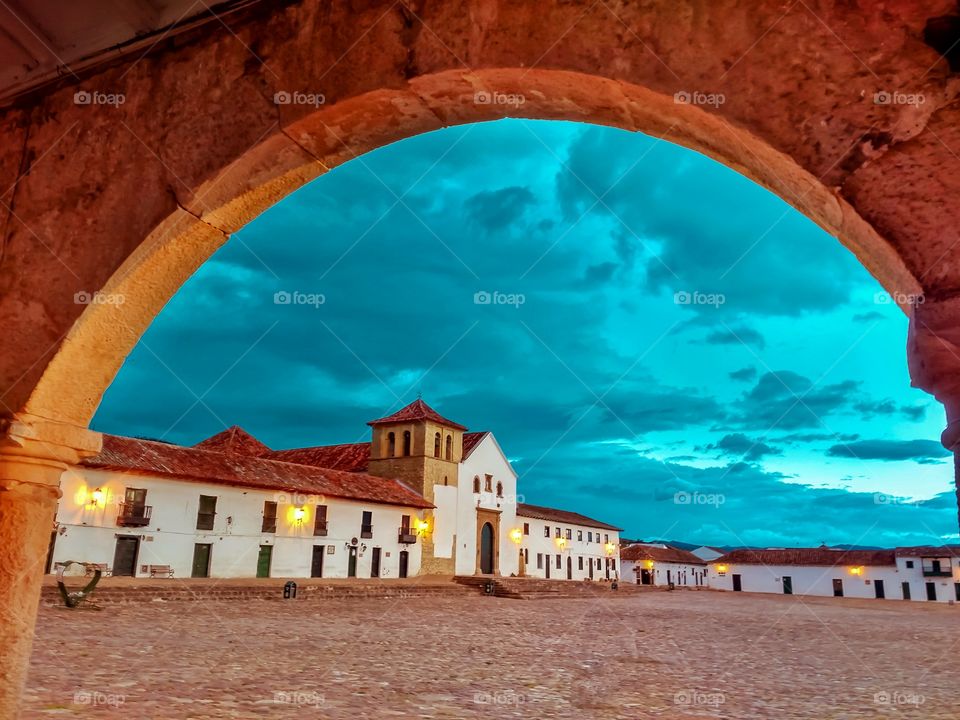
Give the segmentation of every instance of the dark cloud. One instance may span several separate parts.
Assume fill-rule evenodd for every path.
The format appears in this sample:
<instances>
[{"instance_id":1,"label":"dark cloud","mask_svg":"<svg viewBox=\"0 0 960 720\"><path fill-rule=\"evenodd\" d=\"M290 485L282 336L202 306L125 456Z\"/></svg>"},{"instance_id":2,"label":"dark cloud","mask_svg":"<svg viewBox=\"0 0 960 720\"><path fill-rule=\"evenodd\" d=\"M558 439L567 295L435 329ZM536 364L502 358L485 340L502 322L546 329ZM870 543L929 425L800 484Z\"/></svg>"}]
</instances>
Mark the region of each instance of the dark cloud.
<instances>
[{"instance_id":1,"label":"dark cloud","mask_svg":"<svg viewBox=\"0 0 960 720\"><path fill-rule=\"evenodd\" d=\"M666 142L652 139L637 142L635 153L611 153L611 134L605 130L591 129L582 133L569 149L566 164L557 174L557 192L566 217L572 221L583 214L603 218L620 231L628 232L644 250L647 283L653 291L719 293L726 299L719 311L724 314L747 312L757 315L797 315L811 311L824 311L845 304L858 275L838 243L830 252L810 252L810 237L822 232L799 214L783 211L771 195L744 206L741 195L751 181L716 163L675 163L675 148ZM697 212L686 212L667 198L697 197ZM691 304L688 309L695 312L716 312L711 306ZM705 224L699 221L701 217L723 218L723 222ZM790 283L780 282L788 274Z\"/></svg>"},{"instance_id":2,"label":"dark cloud","mask_svg":"<svg viewBox=\"0 0 960 720\"><path fill-rule=\"evenodd\" d=\"M739 412L737 422L743 426L756 428L765 432L773 428L785 430L822 427L825 417L849 405L860 387L859 381L848 380L832 384L816 385L808 378L792 371L766 372L760 376L755 386L743 396L736 406Z\"/></svg>"},{"instance_id":3,"label":"dark cloud","mask_svg":"<svg viewBox=\"0 0 960 720\"><path fill-rule=\"evenodd\" d=\"M781 450L773 447L758 439L752 439L741 433L724 435L718 442L705 446L705 450L718 450L722 456L736 456L744 460L751 461L759 460L766 456L783 454Z\"/></svg>"},{"instance_id":4,"label":"dark cloud","mask_svg":"<svg viewBox=\"0 0 960 720\"><path fill-rule=\"evenodd\" d=\"M729 376L732 380L746 382L753 380L757 375L757 371L755 367L746 367L736 371L728 373Z\"/></svg>"},{"instance_id":5,"label":"dark cloud","mask_svg":"<svg viewBox=\"0 0 960 720\"><path fill-rule=\"evenodd\" d=\"M705 338L705 342L709 344L722 345L753 345L759 348L765 348L765 341L763 335L754 329L743 326L736 327L725 327L721 329L717 329Z\"/></svg>"},{"instance_id":6,"label":"dark cloud","mask_svg":"<svg viewBox=\"0 0 960 720\"><path fill-rule=\"evenodd\" d=\"M535 203L535 198L532 192L526 187L510 187L499 190L479 192L465 201L465 208L469 217L479 223L488 230L500 230L516 222L527 208Z\"/></svg>"},{"instance_id":7,"label":"dark cloud","mask_svg":"<svg viewBox=\"0 0 960 720\"><path fill-rule=\"evenodd\" d=\"M831 446L827 451L828 455L836 457L852 457L865 460L899 461L912 460L919 462L936 462L951 455L940 443L932 440L919 439L911 440L889 440L871 439L838 444Z\"/></svg>"},{"instance_id":8,"label":"dark cloud","mask_svg":"<svg viewBox=\"0 0 960 720\"><path fill-rule=\"evenodd\" d=\"M774 438L778 442L790 444L795 443L812 443L828 441L833 442L848 442L857 440L860 436L856 433L840 433L836 434L828 433L792 433Z\"/></svg>"},{"instance_id":9,"label":"dark cloud","mask_svg":"<svg viewBox=\"0 0 960 720\"><path fill-rule=\"evenodd\" d=\"M870 311L868 312L855 314L852 318L853 321L863 323L880 321L886 318L880 313L875 311Z\"/></svg>"}]
</instances>

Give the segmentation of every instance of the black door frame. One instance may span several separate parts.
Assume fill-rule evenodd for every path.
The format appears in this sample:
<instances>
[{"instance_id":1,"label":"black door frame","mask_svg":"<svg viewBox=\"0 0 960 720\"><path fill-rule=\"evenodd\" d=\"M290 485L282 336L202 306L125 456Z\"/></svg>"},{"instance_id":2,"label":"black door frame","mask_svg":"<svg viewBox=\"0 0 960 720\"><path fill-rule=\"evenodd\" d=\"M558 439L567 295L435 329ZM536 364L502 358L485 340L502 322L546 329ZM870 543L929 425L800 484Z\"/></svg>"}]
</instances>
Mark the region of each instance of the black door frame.
<instances>
[{"instance_id":1,"label":"black door frame","mask_svg":"<svg viewBox=\"0 0 960 720\"><path fill-rule=\"evenodd\" d=\"M381 570L381 559L382 551L380 547L372 547L371 566L371 578L379 578Z\"/></svg>"},{"instance_id":2,"label":"black door frame","mask_svg":"<svg viewBox=\"0 0 960 720\"><path fill-rule=\"evenodd\" d=\"M732 574L732 578L733 590L737 592L742 592L742 579L741 574Z\"/></svg>"},{"instance_id":3,"label":"black door frame","mask_svg":"<svg viewBox=\"0 0 960 720\"><path fill-rule=\"evenodd\" d=\"M399 570L398 575L400 578L404 578L408 577L409 569L409 553L406 549L399 552Z\"/></svg>"},{"instance_id":4,"label":"black door frame","mask_svg":"<svg viewBox=\"0 0 960 720\"><path fill-rule=\"evenodd\" d=\"M112 575L117 576L130 576L135 577L137 573L140 546L141 544L141 537L134 535L124 535L118 534L114 536L116 537L115 548L113 563L111 570ZM131 569L131 573L118 572L117 563L117 552L122 541L130 541L131 539L135 544Z\"/></svg>"},{"instance_id":5,"label":"black door frame","mask_svg":"<svg viewBox=\"0 0 960 720\"><path fill-rule=\"evenodd\" d=\"M351 545L348 549L348 577L357 577L358 554L358 550L357 546Z\"/></svg>"},{"instance_id":6,"label":"black door frame","mask_svg":"<svg viewBox=\"0 0 960 720\"><path fill-rule=\"evenodd\" d=\"M322 578L323 574L324 556L326 552L326 545L314 545L313 547L311 561L311 577Z\"/></svg>"},{"instance_id":7,"label":"black door frame","mask_svg":"<svg viewBox=\"0 0 960 720\"><path fill-rule=\"evenodd\" d=\"M212 543L194 543L194 550L193 559L191 565L191 577L206 578L210 578L210 570L212 558ZM200 575L196 575L195 572L197 560L197 555L198 549L204 545L207 549L206 565L204 569L204 574Z\"/></svg>"}]
</instances>

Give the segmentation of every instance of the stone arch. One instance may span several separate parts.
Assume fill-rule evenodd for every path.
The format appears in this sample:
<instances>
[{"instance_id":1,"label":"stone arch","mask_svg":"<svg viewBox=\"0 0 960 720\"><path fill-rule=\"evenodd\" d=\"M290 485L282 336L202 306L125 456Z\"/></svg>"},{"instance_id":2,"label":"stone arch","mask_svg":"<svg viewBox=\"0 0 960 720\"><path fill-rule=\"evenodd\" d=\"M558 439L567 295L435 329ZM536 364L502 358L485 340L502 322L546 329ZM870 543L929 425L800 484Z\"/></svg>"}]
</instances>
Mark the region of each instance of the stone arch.
<instances>
[{"instance_id":1,"label":"stone arch","mask_svg":"<svg viewBox=\"0 0 960 720\"><path fill-rule=\"evenodd\" d=\"M180 206L160 223L100 289L100 301L86 305L29 396L23 412L84 427L93 416L101 396L148 325L187 278L238 229L275 203L335 165L391 142L452 124L492 120L507 115L503 107L474 102L475 94L491 87L524 95L524 103L508 113L513 117L574 120L645 132L701 152L761 184L807 215L851 250L887 290L899 297L919 293L919 284L894 249L844 199L790 159L750 133L696 106L676 103L673 97L621 81L565 71L515 68L472 72L452 71L416 78L405 90L377 90L319 110L263 140L233 160L217 177L191 191L198 204L192 213Z\"/></svg>"}]
</instances>

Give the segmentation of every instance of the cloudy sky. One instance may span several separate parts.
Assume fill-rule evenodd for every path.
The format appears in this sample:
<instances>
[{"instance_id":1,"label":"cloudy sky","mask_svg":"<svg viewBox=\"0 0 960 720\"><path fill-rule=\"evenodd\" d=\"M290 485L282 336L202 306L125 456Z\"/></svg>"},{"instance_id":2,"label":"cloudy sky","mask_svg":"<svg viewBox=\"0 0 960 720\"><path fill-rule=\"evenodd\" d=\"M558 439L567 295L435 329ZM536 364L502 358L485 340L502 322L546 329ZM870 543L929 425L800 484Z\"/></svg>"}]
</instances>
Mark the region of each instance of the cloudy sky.
<instances>
[{"instance_id":1,"label":"cloudy sky","mask_svg":"<svg viewBox=\"0 0 960 720\"><path fill-rule=\"evenodd\" d=\"M492 430L517 470L526 501L580 511L626 528L628 537L667 538L712 544L788 545L845 543L887 545L938 542L957 537L951 462L937 440L945 419L935 400L910 386L905 359L906 319L849 251L788 205L734 172L698 154L640 134L570 123L511 120L453 128L396 143L343 165L281 202L232 238L174 297L120 371L93 423L97 430L190 444L237 423L274 448L367 440L367 422L422 396L443 414L476 430Z\"/></svg>"}]
</instances>

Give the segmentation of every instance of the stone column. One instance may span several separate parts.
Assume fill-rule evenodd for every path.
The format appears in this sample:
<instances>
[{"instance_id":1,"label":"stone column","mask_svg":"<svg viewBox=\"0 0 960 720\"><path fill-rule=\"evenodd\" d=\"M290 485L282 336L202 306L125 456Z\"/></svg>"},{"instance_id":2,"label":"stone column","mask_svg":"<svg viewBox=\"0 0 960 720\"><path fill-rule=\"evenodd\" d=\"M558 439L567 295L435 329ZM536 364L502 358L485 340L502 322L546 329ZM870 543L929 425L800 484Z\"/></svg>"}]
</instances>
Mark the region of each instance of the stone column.
<instances>
[{"instance_id":1,"label":"stone column","mask_svg":"<svg viewBox=\"0 0 960 720\"><path fill-rule=\"evenodd\" d=\"M17 718L20 699L29 663L42 579L58 499L60 477L67 466L99 451L102 436L88 430L26 416L17 416L12 419L0 420L0 556L0 696L0 718Z\"/></svg>"},{"instance_id":2,"label":"stone column","mask_svg":"<svg viewBox=\"0 0 960 720\"><path fill-rule=\"evenodd\" d=\"M960 296L935 301L928 299L912 308L908 338L908 360L912 384L934 395L945 406L947 425L940 438L943 445L954 454L955 484L958 503L958 527L960 527L960 451Z\"/></svg>"}]
</instances>

